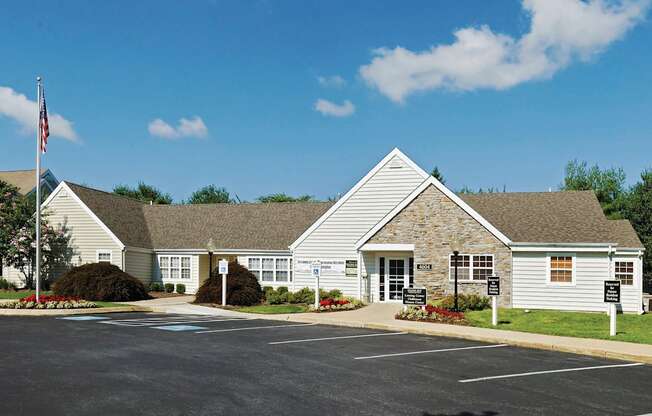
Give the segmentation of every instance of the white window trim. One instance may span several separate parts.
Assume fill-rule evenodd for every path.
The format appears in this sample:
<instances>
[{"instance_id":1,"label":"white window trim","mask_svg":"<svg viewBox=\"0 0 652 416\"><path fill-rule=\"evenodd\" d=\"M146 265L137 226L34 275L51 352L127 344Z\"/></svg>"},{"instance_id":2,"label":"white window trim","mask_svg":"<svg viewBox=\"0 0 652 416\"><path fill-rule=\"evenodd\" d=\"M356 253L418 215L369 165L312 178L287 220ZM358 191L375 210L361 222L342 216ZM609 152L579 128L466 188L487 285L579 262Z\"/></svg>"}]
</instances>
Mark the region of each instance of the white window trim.
<instances>
[{"instance_id":1,"label":"white window trim","mask_svg":"<svg viewBox=\"0 0 652 416\"><path fill-rule=\"evenodd\" d=\"M563 253L551 252L546 254L546 283L548 286L559 287L571 287L576 286L576 266L577 264L576 253ZM555 282L551 281L551 257L572 257L572 265L571 282Z\"/></svg>"},{"instance_id":2,"label":"white window trim","mask_svg":"<svg viewBox=\"0 0 652 416\"><path fill-rule=\"evenodd\" d=\"M246 267L251 271L259 272L258 280L262 287L269 284L276 285L287 285L292 284L294 280L292 262L292 257L288 256L270 256L262 255L258 256L246 256ZM263 280L263 259L273 259L273 281L267 281ZM256 269L249 269L249 263L250 259L259 259L260 267ZM287 260L287 269L277 269L277 259L282 259ZM283 281L277 279L277 271L287 271L287 280ZM268 268L266 271L270 271Z\"/></svg>"},{"instance_id":3,"label":"white window trim","mask_svg":"<svg viewBox=\"0 0 652 416\"><path fill-rule=\"evenodd\" d=\"M458 282L467 283L475 283L486 284L487 280L473 279L473 257L478 256L487 256L492 258L492 270L490 275L493 276L496 274L496 270L495 258L494 254L486 253L459 253L458 256L470 256L469 271L469 279L462 279L458 277ZM450 271L452 269L450 265L454 254L450 253L448 259L447 267L449 271L449 282L454 282L454 272Z\"/></svg>"},{"instance_id":4,"label":"white window trim","mask_svg":"<svg viewBox=\"0 0 652 416\"><path fill-rule=\"evenodd\" d=\"M163 255L157 255L157 267L158 275L159 279L163 282L189 282L193 280L193 275L192 256L188 255L182 255L167 254ZM172 265L171 258L174 257L179 257L179 278L171 278L171 271ZM168 258L168 268L169 274L167 278L163 277L161 265L161 258ZM189 278L183 278L182 267L183 258L188 258L189 262L189 267L185 268L189 270Z\"/></svg>"},{"instance_id":5,"label":"white window trim","mask_svg":"<svg viewBox=\"0 0 652 416\"><path fill-rule=\"evenodd\" d=\"M99 249L97 250L96 251L96 262L99 263L100 261L100 254L107 254L109 255L109 259L108 263L112 264L113 260L112 254L112 250L108 249Z\"/></svg>"},{"instance_id":6,"label":"white window trim","mask_svg":"<svg viewBox=\"0 0 652 416\"><path fill-rule=\"evenodd\" d=\"M633 262L633 285L626 285L621 283L621 286L628 289L638 289L640 280L639 277L641 275L639 272L639 263L636 258L630 257L614 257L613 259L612 276L613 280L620 280L616 276L616 262Z\"/></svg>"}]
</instances>

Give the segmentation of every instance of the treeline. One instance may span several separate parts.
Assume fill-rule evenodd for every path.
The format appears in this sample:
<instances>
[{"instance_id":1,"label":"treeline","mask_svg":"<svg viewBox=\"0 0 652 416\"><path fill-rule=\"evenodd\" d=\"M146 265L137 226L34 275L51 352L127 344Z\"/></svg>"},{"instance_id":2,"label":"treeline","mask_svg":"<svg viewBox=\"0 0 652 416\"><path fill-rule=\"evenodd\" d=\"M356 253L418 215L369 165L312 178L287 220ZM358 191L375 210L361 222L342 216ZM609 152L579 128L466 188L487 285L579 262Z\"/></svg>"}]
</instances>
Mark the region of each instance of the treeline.
<instances>
[{"instance_id":1,"label":"treeline","mask_svg":"<svg viewBox=\"0 0 652 416\"><path fill-rule=\"evenodd\" d=\"M169 193L166 193L151 185L140 182L137 186L133 187L126 185L117 185L113 190L114 194L125 196L143 201L144 202L158 204L170 204L174 203L173 199ZM193 192L188 199L179 201L180 204L199 204L222 203L242 203L248 201L242 201L236 194L232 195L226 188L213 185L207 185ZM275 202L303 202L318 201L312 195L302 195L295 197L282 193L274 193L257 197L254 202L264 203ZM330 201L335 198L329 198Z\"/></svg>"}]
</instances>

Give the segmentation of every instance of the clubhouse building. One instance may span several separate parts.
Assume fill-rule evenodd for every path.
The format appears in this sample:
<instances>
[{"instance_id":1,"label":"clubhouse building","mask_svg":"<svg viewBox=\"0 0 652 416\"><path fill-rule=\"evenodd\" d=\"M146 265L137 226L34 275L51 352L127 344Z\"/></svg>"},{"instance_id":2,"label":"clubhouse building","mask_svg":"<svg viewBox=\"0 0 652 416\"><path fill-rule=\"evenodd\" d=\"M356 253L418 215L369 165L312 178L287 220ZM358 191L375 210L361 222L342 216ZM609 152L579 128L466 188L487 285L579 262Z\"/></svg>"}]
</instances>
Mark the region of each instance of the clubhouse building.
<instances>
[{"instance_id":1,"label":"clubhouse building","mask_svg":"<svg viewBox=\"0 0 652 416\"><path fill-rule=\"evenodd\" d=\"M506 307L589 311L604 311L603 280L621 280L621 307L624 312L642 313L642 245L628 220L607 220L593 191L456 194L418 166L398 149L394 149L336 202L259 203L188 205L153 205L63 181L54 189L44 204L51 225L65 228L71 237L72 265L94 262L109 262L147 283L183 283L192 294L209 275L209 264L216 268L218 259L236 260L250 269L259 279L262 286L287 286L291 291L316 285L310 274L310 264L318 259L322 264L321 286L325 289L341 289L344 294L375 302L401 302L403 286L427 287L430 298L439 297L453 292L453 252L458 251L459 292L485 294L487 276L501 276L501 304ZM20 281L17 271L4 267L5 279Z\"/></svg>"}]
</instances>

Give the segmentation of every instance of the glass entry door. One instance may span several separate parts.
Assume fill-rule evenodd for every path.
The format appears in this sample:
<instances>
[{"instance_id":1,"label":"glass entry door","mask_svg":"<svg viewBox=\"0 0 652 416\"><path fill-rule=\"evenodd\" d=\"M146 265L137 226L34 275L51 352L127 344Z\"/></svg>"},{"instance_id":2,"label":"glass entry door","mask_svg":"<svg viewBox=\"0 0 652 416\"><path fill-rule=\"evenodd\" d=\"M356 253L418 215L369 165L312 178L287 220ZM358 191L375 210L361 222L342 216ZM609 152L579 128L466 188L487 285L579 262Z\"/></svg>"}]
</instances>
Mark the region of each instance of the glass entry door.
<instances>
[{"instance_id":1,"label":"glass entry door","mask_svg":"<svg viewBox=\"0 0 652 416\"><path fill-rule=\"evenodd\" d=\"M388 259L388 281L386 286L388 291L386 299L392 301L398 301L402 300L402 291L405 284L407 272L406 261L405 259Z\"/></svg>"}]
</instances>

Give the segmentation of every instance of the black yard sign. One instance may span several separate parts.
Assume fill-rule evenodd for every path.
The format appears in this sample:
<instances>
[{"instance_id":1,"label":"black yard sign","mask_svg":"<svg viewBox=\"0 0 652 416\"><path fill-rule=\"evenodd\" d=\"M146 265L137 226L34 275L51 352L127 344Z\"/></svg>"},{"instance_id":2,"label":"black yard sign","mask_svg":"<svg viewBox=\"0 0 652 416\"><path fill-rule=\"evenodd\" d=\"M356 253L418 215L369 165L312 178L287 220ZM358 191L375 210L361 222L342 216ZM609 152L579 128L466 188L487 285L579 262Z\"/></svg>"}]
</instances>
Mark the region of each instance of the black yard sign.
<instances>
[{"instance_id":1,"label":"black yard sign","mask_svg":"<svg viewBox=\"0 0 652 416\"><path fill-rule=\"evenodd\" d=\"M406 305L422 306L426 305L427 301L427 292L426 288L403 288L403 304Z\"/></svg>"},{"instance_id":2,"label":"black yard sign","mask_svg":"<svg viewBox=\"0 0 652 416\"><path fill-rule=\"evenodd\" d=\"M487 278L487 295L490 296L499 296L500 294L500 278L497 276L491 276Z\"/></svg>"},{"instance_id":3,"label":"black yard sign","mask_svg":"<svg viewBox=\"0 0 652 416\"><path fill-rule=\"evenodd\" d=\"M621 284L619 280L609 280L604 282L604 302L609 303L620 303Z\"/></svg>"}]
</instances>

